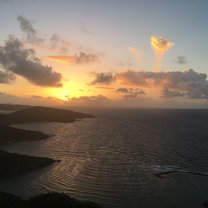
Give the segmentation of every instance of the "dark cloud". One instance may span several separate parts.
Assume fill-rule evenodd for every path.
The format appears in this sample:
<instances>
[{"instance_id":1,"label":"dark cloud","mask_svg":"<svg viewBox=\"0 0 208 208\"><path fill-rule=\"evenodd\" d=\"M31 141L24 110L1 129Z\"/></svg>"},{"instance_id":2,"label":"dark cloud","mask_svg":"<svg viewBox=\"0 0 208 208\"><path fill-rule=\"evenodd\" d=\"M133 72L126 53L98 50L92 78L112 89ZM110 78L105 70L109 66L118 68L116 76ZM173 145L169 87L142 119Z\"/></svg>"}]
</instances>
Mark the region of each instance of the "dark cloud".
<instances>
[{"instance_id":1,"label":"dark cloud","mask_svg":"<svg viewBox=\"0 0 208 208\"><path fill-rule=\"evenodd\" d=\"M118 73L116 75L117 80L122 81L120 82L126 83L138 85L144 85L145 83L145 79L143 75L143 72L138 72L130 70L127 71Z\"/></svg>"},{"instance_id":2,"label":"dark cloud","mask_svg":"<svg viewBox=\"0 0 208 208\"><path fill-rule=\"evenodd\" d=\"M160 97L167 98L171 98L180 97L184 97L185 95L185 93L173 90L171 90L168 88L164 88L162 92L162 96Z\"/></svg>"},{"instance_id":3,"label":"dark cloud","mask_svg":"<svg viewBox=\"0 0 208 208\"><path fill-rule=\"evenodd\" d=\"M104 85L108 85L114 82L115 80L115 78L112 73L96 73L95 76L94 80L89 84L92 85L98 85L96 84Z\"/></svg>"},{"instance_id":4,"label":"dark cloud","mask_svg":"<svg viewBox=\"0 0 208 208\"><path fill-rule=\"evenodd\" d=\"M42 99L44 97L36 95L32 95L31 97L37 99Z\"/></svg>"},{"instance_id":5,"label":"dark cloud","mask_svg":"<svg viewBox=\"0 0 208 208\"><path fill-rule=\"evenodd\" d=\"M193 70L194 69L190 69L187 71L183 72L179 71L167 72L145 72L131 71L129 70L125 72L117 73L116 77L118 81L128 85L140 86L147 87L151 85L159 86L165 89L165 91L163 91L163 96L169 97L173 97L175 94L175 97L184 95L184 97L191 98L208 99L208 86L207 75L203 73L199 73ZM176 93L178 92L182 94L180 94Z\"/></svg>"},{"instance_id":6,"label":"dark cloud","mask_svg":"<svg viewBox=\"0 0 208 208\"><path fill-rule=\"evenodd\" d=\"M21 76L25 78L32 83L41 86L49 86L58 87L62 86L61 82L62 76L61 74L54 71L53 71L52 67L45 65L42 64L40 60L36 57L35 56L35 51L32 49L28 49L24 48L22 43L17 39L13 36L9 36L9 39L5 41L5 45L4 46L0 46L0 63L4 70Z\"/></svg>"},{"instance_id":7,"label":"dark cloud","mask_svg":"<svg viewBox=\"0 0 208 208\"><path fill-rule=\"evenodd\" d=\"M97 95L95 96L85 96L75 97L69 98L66 104L69 103L67 104L78 106L105 106L112 102L111 101L110 99L102 95Z\"/></svg>"},{"instance_id":8,"label":"dark cloud","mask_svg":"<svg viewBox=\"0 0 208 208\"><path fill-rule=\"evenodd\" d=\"M135 99L141 96L141 95L145 95L145 92L141 89L125 88L118 88L116 91L119 93L121 93L123 98L128 99Z\"/></svg>"},{"instance_id":9,"label":"dark cloud","mask_svg":"<svg viewBox=\"0 0 208 208\"><path fill-rule=\"evenodd\" d=\"M29 20L22 16L18 16L17 19L20 25L21 30L26 34L26 38L28 42L29 40L29 42L38 44L44 41L43 40L43 39L37 36L37 32L33 27L32 23Z\"/></svg>"},{"instance_id":10,"label":"dark cloud","mask_svg":"<svg viewBox=\"0 0 208 208\"><path fill-rule=\"evenodd\" d=\"M182 64L186 64L187 62L186 57L184 56L177 56L177 57L174 61L175 63Z\"/></svg>"},{"instance_id":11,"label":"dark cloud","mask_svg":"<svg viewBox=\"0 0 208 208\"><path fill-rule=\"evenodd\" d=\"M64 40L56 33L52 35L49 40L49 44L51 49L58 49L61 53L65 53L67 52L70 45L70 43Z\"/></svg>"},{"instance_id":12,"label":"dark cloud","mask_svg":"<svg viewBox=\"0 0 208 208\"><path fill-rule=\"evenodd\" d=\"M129 93L129 89L127 88L118 88L116 91L119 93Z\"/></svg>"},{"instance_id":13,"label":"dark cloud","mask_svg":"<svg viewBox=\"0 0 208 208\"><path fill-rule=\"evenodd\" d=\"M187 90L186 95L188 98L199 99L208 99L208 81L206 80L203 81L203 80L204 79L193 82L190 82L187 86Z\"/></svg>"},{"instance_id":14,"label":"dark cloud","mask_svg":"<svg viewBox=\"0 0 208 208\"><path fill-rule=\"evenodd\" d=\"M40 34L33 26L32 22L30 21L26 18L22 16L18 16L17 19L20 25L20 28L22 31L26 36L26 41L35 45L41 47L45 49L51 50L51 49L59 51L61 53L65 53L67 52L69 47L71 44L63 39L56 33L50 36L52 37L48 38L43 38Z\"/></svg>"},{"instance_id":15,"label":"dark cloud","mask_svg":"<svg viewBox=\"0 0 208 208\"><path fill-rule=\"evenodd\" d=\"M80 52L79 54L75 54L74 57L74 58L76 61L76 63L81 63L79 64L86 63L90 63L96 61L98 61L98 55L96 54L90 53Z\"/></svg>"},{"instance_id":16,"label":"dark cloud","mask_svg":"<svg viewBox=\"0 0 208 208\"><path fill-rule=\"evenodd\" d=\"M98 89L111 90L115 88L102 86L98 86L96 88Z\"/></svg>"},{"instance_id":17,"label":"dark cloud","mask_svg":"<svg viewBox=\"0 0 208 208\"><path fill-rule=\"evenodd\" d=\"M5 83L9 83L15 80L15 77L12 73L0 71L0 84L3 83L4 84Z\"/></svg>"}]
</instances>

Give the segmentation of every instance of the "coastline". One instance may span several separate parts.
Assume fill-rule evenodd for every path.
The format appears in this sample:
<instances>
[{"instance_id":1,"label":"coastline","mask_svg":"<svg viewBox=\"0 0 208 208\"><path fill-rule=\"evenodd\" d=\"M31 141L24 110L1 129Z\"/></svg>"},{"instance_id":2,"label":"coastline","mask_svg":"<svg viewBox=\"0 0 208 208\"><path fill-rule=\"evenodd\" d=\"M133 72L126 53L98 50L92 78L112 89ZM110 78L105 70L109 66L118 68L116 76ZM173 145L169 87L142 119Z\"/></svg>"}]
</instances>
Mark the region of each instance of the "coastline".
<instances>
[{"instance_id":1,"label":"coastline","mask_svg":"<svg viewBox=\"0 0 208 208\"><path fill-rule=\"evenodd\" d=\"M36 141L49 138L51 136L41 132L21 129L10 126L10 125L15 124L25 123L44 122L59 122L66 123L73 122L77 119L93 117L92 115L80 113L72 111L60 109L51 108L39 106L34 106L4 104L0 104L0 110L16 110L8 114L0 114L0 147L4 145L25 141ZM1 150L0 151L0 180L6 178L42 168L46 166L50 165L55 162L60 162L50 158L42 157L38 157L23 155L16 153L11 153Z\"/></svg>"}]
</instances>

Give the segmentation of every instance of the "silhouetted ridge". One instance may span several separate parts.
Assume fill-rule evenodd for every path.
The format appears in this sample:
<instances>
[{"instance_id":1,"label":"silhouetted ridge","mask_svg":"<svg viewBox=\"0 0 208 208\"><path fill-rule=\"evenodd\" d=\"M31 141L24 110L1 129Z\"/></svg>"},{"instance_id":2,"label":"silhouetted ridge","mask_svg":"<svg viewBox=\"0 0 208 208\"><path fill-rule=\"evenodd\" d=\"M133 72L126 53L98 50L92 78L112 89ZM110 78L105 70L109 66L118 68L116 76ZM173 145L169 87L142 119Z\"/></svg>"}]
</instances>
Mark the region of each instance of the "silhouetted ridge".
<instances>
[{"instance_id":1,"label":"silhouetted ridge","mask_svg":"<svg viewBox=\"0 0 208 208\"><path fill-rule=\"evenodd\" d=\"M81 201L71 197L63 193L57 193L55 192L43 194L31 197L30 199L26 200L25 200L20 197L16 196L12 194L0 192L0 204L2 208L101 208L101 206L95 203L88 201Z\"/></svg>"},{"instance_id":2,"label":"silhouetted ridge","mask_svg":"<svg viewBox=\"0 0 208 208\"><path fill-rule=\"evenodd\" d=\"M1 126L0 124L0 144L5 143L24 141L37 140L44 139L48 138L49 135L43 134L45 133L29 130L19 129L14 127L6 126Z\"/></svg>"},{"instance_id":3,"label":"silhouetted ridge","mask_svg":"<svg viewBox=\"0 0 208 208\"><path fill-rule=\"evenodd\" d=\"M41 157L36 157L24 155L22 155L15 153L9 153L5 151L0 150L0 179L5 178L23 173L44 167L48 165L50 165L56 161L54 160L49 158Z\"/></svg>"},{"instance_id":4,"label":"silhouetted ridge","mask_svg":"<svg viewBox=\"0 0 208 208\"><path fill-rule=\"evenodd\" d=\"M7 124L27 123L32 122L65 122L63 123L72 122L74 121L78 118L89 118L94 117L88 114L87 114L75 112L68 110L59 109L44 107L38 106L34 106L36 107L31 107L14 112L7 115Z\"/></svg>"},{"instance_id":5,"label":"silhouetted ridge","mask_svg":"<svg viewBox=\"0 0 208 208\"><path fill-rule=\"evenodd\" d=\"M4 110L13 111L21 110L27 108L31 107L29 106L31 105L27 105L13 104L0 104L0 110Z\"/></svg>"}]
</instances>

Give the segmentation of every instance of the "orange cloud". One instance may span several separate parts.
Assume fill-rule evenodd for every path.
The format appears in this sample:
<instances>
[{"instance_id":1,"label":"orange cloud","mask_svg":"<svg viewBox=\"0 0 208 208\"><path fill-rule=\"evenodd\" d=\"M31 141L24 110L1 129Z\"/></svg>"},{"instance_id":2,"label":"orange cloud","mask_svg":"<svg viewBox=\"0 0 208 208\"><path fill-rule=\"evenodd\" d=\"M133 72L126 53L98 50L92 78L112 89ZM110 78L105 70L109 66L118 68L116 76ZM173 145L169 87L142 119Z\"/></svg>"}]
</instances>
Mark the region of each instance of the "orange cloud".
<instances>
[{"instance_id":1,"label":"orange cloud","mask_svg":"<svg viewBox=\"0 0 208 208\"><path fill-rule=\"evenodd\" d=\"M43 59L51 61L54 61L62 63L74 64L76 63L73 57L71 56L59 55L56 55L52 56L47 56L43 57Z\"/></svg>"},{"instance_id":2,"label":"orange cloud","mask_svg":"<svg viewBox=\"0 0 208 208\"><path fill-rule=\"evenodd\" d=\"M67 55L58 55L48 56L42 57L46 60L50 60L63 63L74 64L83 64L95 62L99 60L99 55L97 54L82 52L78 53L80 54L75 54L71 56Z\"/></svg>"},{"instance_id":3,"label":"orange cloud","mask_svg":"<svg viewBox=\"0 0 208 208\"><path fill-rule=\"evenodd\" d=\"M166 39L162 37L151 36L151 41L150 43L155 53L155 59L153 67L154 72L155 71L159 71L160 69L160 65L164 55L167 50L171 48L174 44L174 42L171 42Z\"/></svg>"},{"instance_id":4,"label":"orange cloud","mask_svg":"<svg viewBox=\"0 0 208 208\"><path fill-rule=\"evenodd\" d=\"M171 48L174 44L174 42L171 42L166 39L162 37L151 36L151 45L153 48L154 49L157 51L159 51L163 52Z\"/></svg>"},{"instance_id":5,"label":"orange cloud","mask_svg":"<svg viewBox=\"0 0 208 208\"><path fill-rule=\"evenodd\" d=\"M127 70L129 71L121 72L116 74L116 79L120 84L128 86L137 86L145 88L149 88L151 92L155 91L156 92L162 93L162 97L170 98L173 97L182 97L200 99L208 99L208 84L207 75L203 73L199 73L191 69L184 72L179 71L165 72L146 72Z\"/></svg>"}]
</instances>

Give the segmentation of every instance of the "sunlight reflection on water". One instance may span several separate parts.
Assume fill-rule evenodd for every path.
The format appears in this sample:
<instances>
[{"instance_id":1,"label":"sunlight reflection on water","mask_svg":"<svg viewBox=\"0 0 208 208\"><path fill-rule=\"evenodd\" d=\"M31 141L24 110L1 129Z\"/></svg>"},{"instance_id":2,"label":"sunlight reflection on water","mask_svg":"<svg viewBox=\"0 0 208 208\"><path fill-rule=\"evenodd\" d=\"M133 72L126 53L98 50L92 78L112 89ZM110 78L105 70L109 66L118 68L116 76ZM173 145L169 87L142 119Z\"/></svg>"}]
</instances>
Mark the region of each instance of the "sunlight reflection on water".
<instances>
[{"instance_id":1,"label":"sunlight reflection on water","mask_svg":"<svg viewBox=\"0 0 208 208\"><path fill-rule=\"evenodd\" d=\"M121 112L114 112L104 113L96 118L84 120L66 124L56 123L40 123L15 125L16 127L40 131L52 135L50 138L38 142L20 143L5 147L3 148L9 151L38 156L45 156L62 161L50 167L14 178L8 181L0 182L1 189L11 191L27 197L36 193L47 191L58 191L65 192L75 197L86 200L92 200L101 204L107 207L161 207L173 207L182 206L189 207L200 206L200 202L206 200L206 194L208 190L208 177L188 175L183 173L169 175L164 179L157 178L152 174L156 171L163 171L170 167L175 167L190 171L195 171L208 172L208 148L207 141L208 135L204 121L184 120L184 117L179 114L170 111L160 112L125 112ZM22 193L22 187L27 191Z\"/></svg>"}]
</instances>

